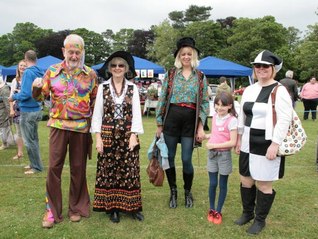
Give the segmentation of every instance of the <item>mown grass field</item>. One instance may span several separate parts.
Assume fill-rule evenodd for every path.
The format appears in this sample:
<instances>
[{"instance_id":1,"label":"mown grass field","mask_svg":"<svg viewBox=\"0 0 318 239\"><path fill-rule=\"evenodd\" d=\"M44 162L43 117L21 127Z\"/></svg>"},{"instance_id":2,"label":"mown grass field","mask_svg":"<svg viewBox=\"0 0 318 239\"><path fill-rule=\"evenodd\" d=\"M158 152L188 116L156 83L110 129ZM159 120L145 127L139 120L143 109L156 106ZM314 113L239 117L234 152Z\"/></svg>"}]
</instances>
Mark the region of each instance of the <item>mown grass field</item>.
<instances>
[{"instance_id":1,"label":"mown grass field","mask_svg":"<svg viewBox=\"0 0 318 239\"><path fill-rule=\"evenodd\" d=\"M62 177L63 199L65 220L48 230L41 228L42 217L45 209L44 203L46 170L40 174L25 176L23 167L29 162L24 150L25 157L18 161L11 160L17 150L13 147L0 152L0 238L140 238L247 238L248 236L245 231L249 225L239 227L232 222L241 214L241 206L239 190L238 156L234 154L233 161L234 171L229 178L228 195L223 210L223 223L219 225L214 225L208 222L206 218L209 203L208 198L208 179L205 167L206 163L206 148L201 148L193 152L193 161L195 168L195 175L193 187L193 193L195 201L194 207L188 210L184 206L182 172L180 156L176 159L179 191L178 209L168 209L169 188L166 181L163 187L155 187L148 181L146 171L148 161L146 152L154 136L155 128L155 122L153 112L149 117L143 116L145 134L141 136L141 170L144 222L133 221L129 216L122 216L119 224L111 223L108 216L103 213L92 212L90 218L84 219L78 223L71 223L67 217L69 178L69 166L67 158ZM309 121L302 121L308 135L308 140L304 149L299 154L287 158L285 176L282 180L275 182L274 187L277 192L276 198L267 221L267 226L257 238L317 238L318 229L318 173L316 169L316 153L318 130L318 122ZM45 122L41 122L39 129L42 159L46 167L48 163L48 137L49 129L45 126ZM88 162L87 171L88 185L91 198L93 197L96 166L96 152L94 152L93 159ZM296 111L300 111L304 108L300 102Z\"/></svg>"}]
</instances>

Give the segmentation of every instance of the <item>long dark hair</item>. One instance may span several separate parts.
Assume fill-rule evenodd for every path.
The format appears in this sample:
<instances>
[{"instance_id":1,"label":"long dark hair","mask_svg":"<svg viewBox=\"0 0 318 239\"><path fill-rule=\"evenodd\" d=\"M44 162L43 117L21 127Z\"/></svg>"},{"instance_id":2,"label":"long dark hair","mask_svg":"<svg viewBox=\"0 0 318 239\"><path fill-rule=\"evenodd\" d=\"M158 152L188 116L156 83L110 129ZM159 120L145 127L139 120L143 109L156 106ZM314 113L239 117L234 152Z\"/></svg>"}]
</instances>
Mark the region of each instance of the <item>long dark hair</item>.
<instances>
[{"instance_id":1,"label":"long dark hair","mask_svg":"<svg viewBox=\"0 0 318 239\"><path fill-rule=\"evenodd\" d=\"M229 92L223 91L216 95L215 99L214 100L214 105L221 101L222 105L227 106L231 104L232 104L232 106L228 113L229 113L233 116L237 117L238 116L234 106L234 101L233 97Z\"/></svg>"}]
</instances>

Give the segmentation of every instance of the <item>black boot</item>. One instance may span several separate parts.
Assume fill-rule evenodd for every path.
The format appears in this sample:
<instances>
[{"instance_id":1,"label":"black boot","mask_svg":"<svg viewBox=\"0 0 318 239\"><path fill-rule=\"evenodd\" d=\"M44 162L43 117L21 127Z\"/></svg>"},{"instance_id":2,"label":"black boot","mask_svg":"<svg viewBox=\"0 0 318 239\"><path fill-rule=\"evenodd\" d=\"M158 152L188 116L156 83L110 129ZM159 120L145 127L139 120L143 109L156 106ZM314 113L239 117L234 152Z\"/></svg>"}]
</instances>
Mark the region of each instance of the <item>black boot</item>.
<instances>
[{"instance_id":1,"label":"black boot","mask_svg":"<svg viewBox=\"0 0 318 239\"><path fill-rule=\"evenodd\" d=\"M170 194L169 207L172 208L176 208L177 206L177 194L176 177L176 171L175 167L171 168L170 168L166 170L165 169L166 174L170 189Z\"/></svg>"},{"instance_id":2,"label":"black boot","mask_svg":"<svg viewBox=\"0 0 318 239\"><path fill-rule=\"evenodd\" d=\"M134 219L140 221L144 221L144 217L142 213L140 212L135 212L137 213L132 213L133 220Z\"/></svg>"},{"instance_id":3,"label":"black boot","mask_svg":"<svg viewBox=\"0 0 318 239\"><path fill-rule=\"evenodd\" d=\"M193 199L192 194L189 190L185 190L185 206L186 208L190 208L193 207Z\"/></svg>"},{"instance_id":4,"label":"black boot","mask_svg":"<svg viewBox=\"0 0 318 239\"><path fill-rule=\"evenodd\" d=\"M187 174L183 172L184 185L185 195L185 206L186 208L190 208L193 207L193 199L192 195L191 190L193 179L194 174Z\"/></svg>"},{"instance_id":5,"label":"black boot","mask_svg":"<svg viewBox=\"0 0 318 239\"><path fill-rule=\"evenodd\" d=\"M171 188L170 194L169 207L172 208L176 208L177 206L177 188Z\"/></svg>"},{"instance_id":6,"label":"black boot","mask_svg":"<svg viewBox=\"0 0 318 239\"><path fill-rule=\"evenodd\" d=\"M119 223L120 222L120 218L119 213L118 211L115 211L111 213L110 216L110 220L114 223Z\"/></svg>"},{"instance_id":7,"label":"black boot","mask_svg":"<svg viewBox=\"0 0 318 239\"><path fill-rule=\"evenodd\" d=\"M240 185L241 201L242 199L243 212L240 218L238 218L235 222L235 224L240 225L240 226L245 224L252 220L254 217L254 213L256 194L256 188L254 184L251 188L246 188L241 185L243 184Z\"/></svg>"},{"instance_id":8,"label":"black boot","mask_svg":"<svg viewBox=\"0 0 318 239\"><path fill-rule=\"evenodd\" d=\"M275 197L276 192L273 190L272 194L265 194L258 190L257 191L256 207L255 212L256 216L253 223L247 231L247 233L252 234L256 234L260 233L265 226L266 224L265 220L270 210Z\"/></svg>"}]
</instances>

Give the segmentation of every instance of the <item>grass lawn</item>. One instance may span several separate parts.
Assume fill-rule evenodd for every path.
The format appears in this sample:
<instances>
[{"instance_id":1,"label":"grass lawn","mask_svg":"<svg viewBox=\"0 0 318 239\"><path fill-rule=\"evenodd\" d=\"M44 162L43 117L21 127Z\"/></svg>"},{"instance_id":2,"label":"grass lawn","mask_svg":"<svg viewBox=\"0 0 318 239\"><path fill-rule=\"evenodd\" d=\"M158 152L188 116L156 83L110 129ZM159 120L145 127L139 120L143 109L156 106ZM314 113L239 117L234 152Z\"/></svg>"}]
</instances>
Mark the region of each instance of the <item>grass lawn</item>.
<instances>
[{"instance_id":1,"label":"grass lawn","mask_svg":"<svg viewBox=\"0 0 318 239\"><path fill-rule=\"evenodd\" d=\"M205 167L206 163L206 148L201 148L193 152L193 161L195 169L195 176L193 185L194 207L189 209L184 208L184 199L181 161L179 154L176 159L179 194L177 209L168 209L169 188L166 181L163 187L154 187L147 179L146 169L148 162L147 151L155 132L155 123L153 112L149 117L143 117L145 134L141 136L141 170L144 222L133 221L129 216L122 215L120 224L111 223L108 216L104 213L92 212L90 218L82 220L78 223L71 223L67 218L69 178L69 163L66 159L62 177L63 199L63 213L66 219L49 230L41 228L42 217L45 209L44 199L45 195L45 182L48 159L48 137L49 129L45 126L45 122L41 122L39 127L41 154L46 171L38 174L25 176L23 167L28 163L26 150L24 150L24 158L18 161L11 160L17 151L13 146L4 151L0 151L0 238L140 238L247 238L246 230L249 225L239 227L232 222L242 213L239 190L238 156L233 153L233 160L234 172L230 175L228 193L223 210L223 223L219 225L214 225L208 222L206 218L209 205L208 192L208 179ZM318 122L308 120L302 122L308 135L308 140L304 149L298 154L286 159L285 178L274 183L274 187L277 192L276 198L267 220L267 225L257 238L317 238L318 218L318 173L316 169L316 144L318 132ZM90 195L93 200L94 185L96 168L96 152L94 152L93 159L88 162L87 176ZM298 103L298 112L303 109L302 103Z\"/></svg>"}]
</instances>

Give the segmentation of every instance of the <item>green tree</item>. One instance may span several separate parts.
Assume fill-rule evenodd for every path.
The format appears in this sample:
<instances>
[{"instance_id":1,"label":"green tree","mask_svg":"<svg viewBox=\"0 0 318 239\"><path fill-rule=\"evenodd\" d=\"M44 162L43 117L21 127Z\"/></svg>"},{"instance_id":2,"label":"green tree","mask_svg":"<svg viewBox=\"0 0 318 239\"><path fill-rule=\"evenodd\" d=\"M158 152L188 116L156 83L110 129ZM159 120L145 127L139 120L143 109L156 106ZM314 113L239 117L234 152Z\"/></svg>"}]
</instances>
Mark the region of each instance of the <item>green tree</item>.
<instances>
[{"instance_id":1,"label":"green tree","mask_svg":"<svg viewBox=\"0 0 318 239\"><path fill-rule=\"evenodd\" d=\"M109 47L108 52L104 52L105 56L108 57L113 51L114 38L114 34L113 30L109 29L106 29L106 31L101 33L102 36L105 42Z\"/></svg>"},{"instance_id":2,"label":"green tree","mask_svg":"<svg viewBox=\"0 0 318 239\"><path fill-rule=\"evenodd\" d=\"M276 22L274 17L270 16L264 16L266 17L254 19L241 18L234 20L234 24L232 30L232 34L227 40L229 46L221 50L220 55L225 58L239 63L245 65L249 65L249 64L261 50L267 49L273 52L277 52L281 48L287 44L287 39L288 33L287 29L280 24Z\"/></svg>"},{"instance_id":3,"label":"green tree","mask_svg":"<svg viewBox=\"0 0 318 239\"><path fill-rule=\"evenodd\" d=\"M27 41L33 43L42 37L43 37L47 36L53 32L53 30L49 29L42 29L34 24L29 22L25 22L27 23L17 23L14 28L12 33L13 37L13 39L17 42L21 42L22 40Z\"/></svg>"},{"instance_id":4,"label":"green tree","mask_svg":"<svg viewBox=\"0 0 318 239\"><path fill-rule=\"evenodd\" d=\"M219 51L225 47L226 47L226 38L221 28L220 24L216 23L212 21L197 21L187 25L185 29L182 33L183 36L190 36L194 38L196 42L196 47L200 50L201 54L200 53L200 58L211 55L217 56Z\"/></svg>"},{"instance_id":5,"label":"green tree","mask_svg":"<svg viewBox=\"0 0 318 239\"><path fill-rule=\"evenodd\" d=\"M157 59L158 64L165 67L167 69L173 66L174 61L174 57L173 54L176 49L176 43L177 39L181 36L178 30L172 27L172 26L167 19L160 24L156 26L153 27L154 32L155 36L155 39L153 44L148 46L148 51L149 51L148 55L149 59L153 59L155 60Z\"/></svg>"},{"instance_id":6,"label":"green tree","mask_svg":"<svg viewBox=\"0 0 318 239\"><path fill-rule=\"evenodd\" d=\"M147 45L152 44L154 40L154 32L151 30L147 31L143 30L135 30L133 34L133 38L128 42L128 50L131 54L142 58L146 58L147 56L148 51L147 49Z\"/></svg>"},{"instance_id":7,"label":"green tree","mask_svg":"<svg viewBox=\"0 0 318 239\"><path fill-rule=\"evenodd\" d=\"M18 61L24 58L24 54L27 50L31 49L36 50L35 45L31 42L26 40L22 40L15 46L14 51L15 51L13 55L14 60L17 61Z\"/></svg>"},{"instance_id":8,"label":"green tree","mask_svg":"<svg viewBox=\"0 0 318 239\"><path fill-rule=\"evenodd\" d=\"M110 48L110 46L108 46L104 40L102 35L93 31L90 31L84 28L75 29L75 30L71 32L79 35L84 39L85 45L85 63L88 65L94 65L106 59L105 52L109 52Z\"/></svg>"},{"instance_id":9,"label":"green tree","mask_svg":"<svg viewBox=\"0 0 318 239\"><path fill-rule=\"evenodd\" d=\"M183 28L187 25L193 22L205 21L209 19L210 15L210 11L213 9L211 7L199 6L194 5L190 5L189 8L184 11L174 11L170 12L168 16L171 21L174 28Z\"/></svg>"},{"instance_id":10,"label":"green tree","mask_svg":"<svg viewBox=\"0 0 318 239\"><path fill-rule=\"evenodd\" d=\"M288 27L287 30L288 31L287 36L287 41L288 47L289 49L294 51L296 49L300 42L301 38L300 36L301 34L300 30L294 27Z\"/></svg>"},{"instance_id":11,"label":"green tree","mask_svg":"<svg viewBox=\"0 0 318 239\"><path fill-rule=\"evenodd\" d=\"M47 36L53 32L51 29L45 30L40 28L34 24L29 22L25 23L17 23L14 28L11 34L7 34L2 37L2 41L0 45L0 52L11 53L11 55L5 55L6 59L5 62L10 65L16 63L22 59L23 59L25 52L30 49L36 50L35 44L38 40Z\"/></svg>"},{"instance_id":12,"label":"green tree","mask_svg":"<svg viewBox=\"0 0 318 239\"><path fill-rule=\"evenodd\" d=\"M12 40L14 43L15 48L14 49L14 53L13 58L15 62L17 62L23 58L26 51L30 49L36 50L35 43L38 40L42 38L47 36L53 32L51 29L42 29L34 24L29 22L25 22L27 23L17 23L13 30L12 35Z\"/></svg>"},{"instance_id":13,"label":"green tree","mask_svg":"<svg viewBox=\"0 0 318 239\"><path fill-rule=\"evenodd\" d=\"M120 29L120 31L119 31L113 35L113 53L114 51L123 50L128 51L129 43L133 38L134 30L132 29Z\"/></svg>"},{"instance_id":14,"label":"green tree","mask_svg":"<svg viewBox=\"0 0 318 239\"><path fill-rule=\"evenodd\" d=\"M173 11L168 14L169 18L172 22L172 26L175 28L183 28L184 26L184 15L183 11Z\"/></svg>"},{"instance_id":15,"label":"green tree","mask_svg":"<svg viewBox=\"0 0 318 239\"><path fill-rule=\"evenodd\" d=\"M49 55L62 59L64 58L63 54L62 49L66 36L70 34L72 32L69 30L62 30L64 31L55 32L46 37L43 38L38 40L35 44L36 47L38 51L38 57L43 57Z\"/></svg>"},{"instance_id":16,"label":"green tree","mask_svg":"<svg viewBox=\"0 0 318 239\"><path fill-rule=\"evenodd\" d=\"M281 48L275 52L283 59L283 67L280 73L279 74L280 77L285 77L284 73L288 70L290 70L294 71L294 78L297 79L299 78L299 68L295 60L296 52L298 44L299 46L300 40L300 31L297 29L293 27L289 27L287 28L286 41L287 43L281 46Z\"/></svg>"},{"instance_id":17,"label":"green tree","mask_svg":"<svg viewBox=\"0 0 318 239\"><path fill-rule=\"evenodd\" d=\"M310 76L315 75L313 76L318 76L318 69L317 65L318 53L318 23L316 23L316 24L308 26L309 31L308 32L305 38L298 48L297 55L295 56L297 64L299 67L301 73L300 74L300 81L303 82L309 79Z\"/></svg>"},{"instance_id":18,"label":"green tree","mask_svg":"<svg viewBox=\"0 0 318 239\"><path fill-rule=\"evenodd\" d=\"M210 16L210 11L213 9L210 7L198 6L194 5L190 5L188 9L185 12L184 16L184 20L187 22L193 22L204 21L208 20Z\"/></svg>"},{"instance_id":19,"label":"green tree","mask_svg":"<svg viewBox=\"0 0 318 239\"><path fill-rule=\"evenodd\" d=\"M14 61L12 57L14 53L14 45L12 41L11 42L12 36L12 34L10 33L8 34L2 35L0 38L0 64L4 65L5 66L9 66L14 63Z\"/></svg>"},{"instance_id":20,"label":"green tree","mask_svg":"<svg viewBox=\"0 0 318 239\"><path fill-rule=\"evenodd\" d=\"M222 28L224 28L228 29L233 27L233 23L235 19L236 21L236 18L232 16L230 16L224 19L217 19L216 21L220 24Z\"/></svg>"}]
</instances>

